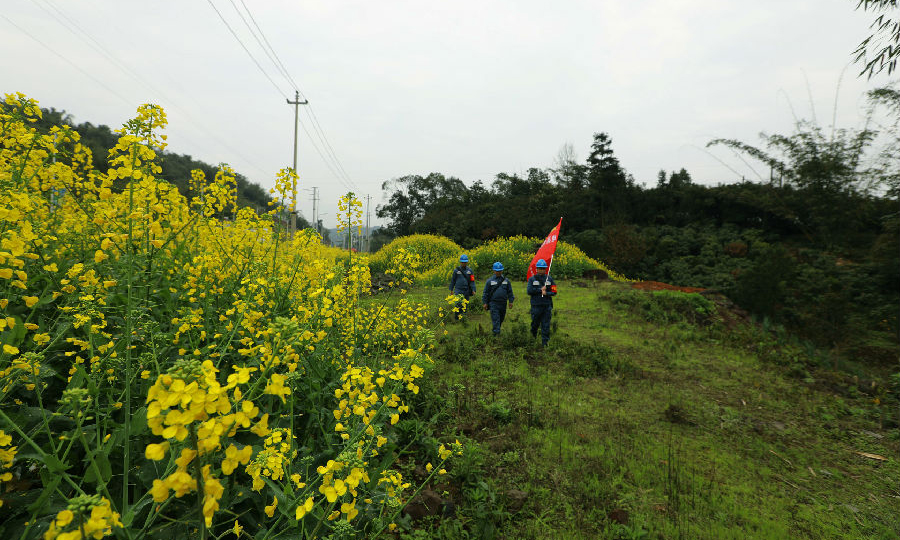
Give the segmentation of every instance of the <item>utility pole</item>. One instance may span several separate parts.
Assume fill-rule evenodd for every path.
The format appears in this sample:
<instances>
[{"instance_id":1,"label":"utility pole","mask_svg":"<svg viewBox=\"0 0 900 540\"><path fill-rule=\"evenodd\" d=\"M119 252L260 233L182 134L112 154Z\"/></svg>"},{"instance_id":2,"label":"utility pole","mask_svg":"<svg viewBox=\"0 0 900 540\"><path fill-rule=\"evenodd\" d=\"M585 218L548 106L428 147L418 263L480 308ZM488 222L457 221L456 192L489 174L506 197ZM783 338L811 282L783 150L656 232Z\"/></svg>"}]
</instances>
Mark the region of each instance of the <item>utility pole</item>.
<instances>
[{"instance_id":1,"label":"utility pole","mask_svg":"<svg viewBox=\"0 0 900 540\"><path fill-rule=\"evenodd\" d=\"M371 195L366 195L366 201L367 199L366 208L366 242L365 251L370 253L370 205Z\"/></svg>"},{"instance_id":2,"label":"utility pole","mask_svg":"<svg viewBox=\"0 0 900 540\"><path fill-rule=\"evenodd\" d=\"M313 195L312 194L313 209L312 214L313 212L313 221L314 227L317 233L321 233L318 223L319 223L317 211L318 191L318 187L312 187Z\"/></svg>"},{"instance_id":3,"label":"utility pole","mask_svg":"<svg viewBox=\"0 0 900 540\"><path fill-rule=\"evenodd\" d=\"M296 230L296 219L297 213L296 209L297 187L296 182L297 174L297 155L299 112L299 105L303 105L308 104L308 100L300 101L299 95L299 91L295 91L295 101L286 100L288 104L294 105L295 109L294 138L293 163L293 170L295 174L292 189L292 206L290 214L288 228L291 238Z\"/></svg>"}]
</instances>

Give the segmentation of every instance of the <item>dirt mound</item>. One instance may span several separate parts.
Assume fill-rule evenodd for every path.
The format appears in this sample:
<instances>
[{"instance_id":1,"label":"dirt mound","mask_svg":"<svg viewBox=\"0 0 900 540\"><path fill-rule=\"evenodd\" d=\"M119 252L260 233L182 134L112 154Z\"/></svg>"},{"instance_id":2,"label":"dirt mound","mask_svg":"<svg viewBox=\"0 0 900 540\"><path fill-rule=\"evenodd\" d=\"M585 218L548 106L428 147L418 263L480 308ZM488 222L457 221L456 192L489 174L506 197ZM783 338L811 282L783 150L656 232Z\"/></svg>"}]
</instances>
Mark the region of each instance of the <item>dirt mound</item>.
<instances>
[{"instance_id":1,"label":"dirt mound","mask_svg":"<svg viewBox=\"0 0 900 540\"><path fill-rule=\"evenodd\" d=\"M640 282L636 282L632 284L632 288L644 290L673 290L688 293L699 293L707 290L703 288L677 286L665 283L653 281L642 281Z\"/></svg>"}]
</instances>

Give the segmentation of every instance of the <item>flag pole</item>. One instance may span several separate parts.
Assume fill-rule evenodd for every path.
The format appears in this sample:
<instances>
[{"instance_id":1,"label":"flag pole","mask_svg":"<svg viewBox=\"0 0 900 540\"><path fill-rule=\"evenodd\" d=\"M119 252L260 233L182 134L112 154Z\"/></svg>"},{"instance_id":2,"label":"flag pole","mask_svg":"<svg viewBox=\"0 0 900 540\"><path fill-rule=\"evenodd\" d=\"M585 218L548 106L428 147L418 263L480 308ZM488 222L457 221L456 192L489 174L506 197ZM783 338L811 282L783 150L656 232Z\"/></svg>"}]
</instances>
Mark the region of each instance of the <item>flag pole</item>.
<instances>
[{"instance_id":1,"label":"flag pole","mask_svg":"<svg viewBox=\"0 0 900 540\"><path fill-rule=\"evenodd\" d=\"M552 267L553 260L555 255L555 251L554 254L551 254L550 261L548 267L547 275L549 278L550 274L550 270ZM558 227L561 232L561 222L563 218L561 215L557 228ZM557 241L558 241L559 234L558 230Z\"/></svg>"},{"instance_id":2,"label":"flag pole","mask_svg":"<svg viewBox=\"0 0 900 540\"><path fill-rule=\"evenodd\" d=\"M550 270L552 267L553 260L555 255L555 249L554 252L550 257L550 261L548 265L547 278L551 277L550 276ZM561 227L562 215L559 222L557 226L558 228L557 241L558 243L559 235L559 230L561 230ZM544 294L542 294L543 298Z\"/></svg>"}]
</instances>

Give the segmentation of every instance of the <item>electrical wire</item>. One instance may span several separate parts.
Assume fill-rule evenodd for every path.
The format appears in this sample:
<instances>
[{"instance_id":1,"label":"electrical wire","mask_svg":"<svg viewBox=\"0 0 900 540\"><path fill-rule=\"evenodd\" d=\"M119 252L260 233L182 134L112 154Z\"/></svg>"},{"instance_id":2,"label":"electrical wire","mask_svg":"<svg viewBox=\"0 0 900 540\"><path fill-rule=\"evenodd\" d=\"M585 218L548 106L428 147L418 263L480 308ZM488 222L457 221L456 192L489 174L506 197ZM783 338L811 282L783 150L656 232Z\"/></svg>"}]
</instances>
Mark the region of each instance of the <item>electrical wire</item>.
<instances>
[{"instance_id":1,"label":"electrical wire","mask_svg":"<svg viewBox=\"0 0 900 540\"><path fill-rule=\"evenodd\" d=\"M79 39L108 60L112 64L126 75L152 93L160 96L169 103L171 108L178 111L189 119L193 125L218 142L227 150L255 169L262 175L267 175L271 174L235 149L213 131L209 129L186 109L177 106L173 100L149 81L133 70L125 63L121 61L102 44L50 0L43 0L67 22L63 21L35 0L31 0L34 4L52 17ZM130 105L134 105L133 100L124 100ZM189 142L197 144L189 138L184 138ZM68 62L73 65L74 63L64 58ZM60 53L54 53L61 57Z\"/></svg>"},{"instance_id":2,"label":"electrical wire","mask_svg":"<svg viewBox=\"0 0 900 540\"><path fill-rule=\"evenodd\" d=\"M109 92L117 97L125 103L131 105L131 101L120 94L67 58L21 27L0 12L0 16L14 27L24 34L73 67L81 73Z\"/></svg>"},{"instance_id":3,"label":"electrical wire","mask_svg":"<svg viewBox=\"0 0 900 540\"><path fill-rule=\"evenodd\" d=\"M333 167L322 153L315 141L312 135L307 128L305 124L301 122L300 125L301 127L310 139L311 144L324 163L332 173L337 180L346 188L351 191L355 191L355 188L348 184Z\"/></svg>"},{"instance_id":4,"label":"electrical wire","mask_svg":"<svg viewBox=\"0 0 900 540\"><path fill-rule=\"evenodd\" d=\"M277 71L279 71L285 78L289 85L293 86L293 83L283 70L275 60L263 42L250 25L244 15L237 6L233 0L229 0L232 6L237 13L244 25L256 41L257 43L269 59Z\"/></svg>"},{"instance_id":5,"label":"electrical wire","mask_svg":"<svg viewBox=\"0 0 900 540\"><path fill-rule=\"evenodd\" d=\"M308 107L308 115L312 121L314 129L325 147L327 152L329 152L338 169L346 180L354 190L359 190L355 183L346 172L336 155L333 148L328 140L323 128L322 129L310 104Z\"/></svg>"},{"instance_id":6,"label":"electrical wire","mask_svg":"<svg viewBox=\"0 0 900 540\"><path fill-rule=\"evenodd\" d=\"M326 155L319 153L324 161L331 160L334 166L327 164L329 168L335 175L343 180L344 185L355 191L360 190L343 166L313 110L312 105L307 105L306 109L311 122L312 128L322 145ZM300 89L283 64L250 10L246 3L242 0L241 3L259 34L258 38L233 0L229 0L234 8L238 13L247 28L273 64L278 69L293 88L304 100L309 101ZM308 135L309 131L304 128Z\"/></svg>"},{"instance_id":7,"label":"electrical wire","mask_svg":"<svg viewBox=\"0 0 900 540\"><path fill-rule=\"evenodd\" d=\"M288 98L260 64L228 23L222 14L211 0L207 0L208 4L212 7L231 34L238 42L243 49L250 57L253 62L264 75L272 84L275 88L277 92L283 96L287 100Z\"/></svg>"},{"instance_id":8,"label":"electrical wire","mask_svg":"<svg viewBox=\"0 0 900 540\"><path fill-rule=\"evenodd\" d=\"M262 30L257 23L251 12L243 0L240 1L258 31L263 40L271 51L275 58L282 72L287 78L295 90L299 92L299 88L281 61L276 52L267 39Z\"/></svg>"},{"instance_id":9,"label":"electrical wire","mask_svg":"<svg viewBox=\"0 0 900 540\"><path fill-rule=\"evenodd\" d=\"M358 191L358 188L346 172L326 136L314 113L311 113L312 127L320 141L325 151L324 155L316 144L312 135L304 124L300 124L309 137L317 153L328 168L343 185L353 191ZM270 60L299 94L303 95L279 59L276 63L277 54L271 46L272 54L270 55L263 43L250 26L243 15L237 7L233 0L229 0L245 25ZM215 6L211 0L207 0L219 17L252 60L274 86L278 87L224 18L222 14ZM269 43L246 4L241 2L256 27L265 43ZM282 94L288 102L288 97ZM304 100L309 101L304 95Z\"/></svg>"}]
</instances>

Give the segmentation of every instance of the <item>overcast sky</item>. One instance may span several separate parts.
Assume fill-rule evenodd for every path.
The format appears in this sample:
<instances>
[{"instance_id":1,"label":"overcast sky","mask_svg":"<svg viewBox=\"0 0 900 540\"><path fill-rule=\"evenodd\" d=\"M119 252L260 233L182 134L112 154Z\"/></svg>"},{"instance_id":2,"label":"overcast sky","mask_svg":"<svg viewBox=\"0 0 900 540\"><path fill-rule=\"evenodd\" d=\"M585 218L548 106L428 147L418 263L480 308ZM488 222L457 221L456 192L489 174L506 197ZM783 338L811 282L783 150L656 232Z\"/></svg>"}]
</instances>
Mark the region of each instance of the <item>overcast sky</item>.
<instances>
[{"instance_id":1,"label":"overcast sky","mask_svg":"<svg viewBox=\"0 0 900 540\"><path fill-rule=\"evenodd\" d=\"M723 147L704 149L710 138L729 137L756 144L759 131L791 133L794 114L830 127L835 110L838 127L860 127L866 90L891 82L884 73L868 82L851 63L851 53L867 34L874 15L854 10L856 0L755 0L513 1L169 0L1 0L0 92L24 92L45 106L66 110L78 121L120 127L142 102L159 103L168 113L169 150L213 163L226 162L267 189L273 186L276 170L291 165L293 144L293 84L277 70L238 15L239 11L254 28L244 4L313 111L331 147L327 150L303 106L298 154L302 189L319 186L324 224L333 228L337 197L349 190L372 197L372 214L382 198L381 182L404 175L437 172L488 184L498 172L521 173L532 167L551 167L562 144L572 143L580 162L586 158L594 132L609 132L616 155L638 182L654 185L657 171L686 168L698 183L715 184L757 178L753 171ZM311 191L302 191L299 209L309 220L312 214ZM257 67L220 18L215 6L262 68Z\"/></svg>"}]
</instances>

